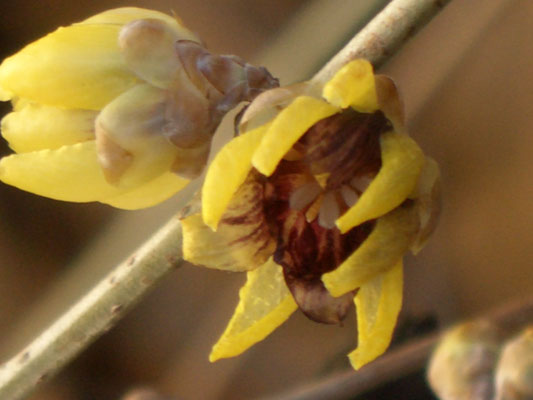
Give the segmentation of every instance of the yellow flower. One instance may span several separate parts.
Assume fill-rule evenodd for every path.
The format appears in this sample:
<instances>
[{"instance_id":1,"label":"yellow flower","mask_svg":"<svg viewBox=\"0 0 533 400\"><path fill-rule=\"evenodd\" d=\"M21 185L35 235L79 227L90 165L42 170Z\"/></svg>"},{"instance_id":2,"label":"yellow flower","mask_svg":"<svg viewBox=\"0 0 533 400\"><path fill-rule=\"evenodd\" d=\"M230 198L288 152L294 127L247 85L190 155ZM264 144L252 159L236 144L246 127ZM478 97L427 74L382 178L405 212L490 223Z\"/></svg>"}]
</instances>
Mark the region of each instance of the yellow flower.
<instances>
[{"instance_id":1,"label":"yellow flower","mask_svg":"<svg viewBox=\"0 0 533 400\"><path fill-rule=\"evenodd\" d=\"M0 178L3 182L37 194L55 199L78 202L98 201L126 209L136 209L151 206L170 197L201 173L208 155L211 138L223 115L240 101L249 100L265 88L277 84L265 69L251 66L236 57L212 55L205 50L200 41L175 18L156 11L137 8L120 8L107 11L70 26L61 28L29 45L13 56L5 60L0 67L0 100L11 100L15 110L2 120L2 134L16 153L0 160Z\"/></svg>"},{"instance_id":2,"label":"yellow flower","mask_svg":"<svg viewBox=\"0 0 533 400\"><path fill-rule=\"evenodd\" d=\"M269 334L299 308L312 320L327 323L338 323L344 318L351 303L355 301L358 323L358 348L348 355L354 368L359 368L384 352L389 345L402 301L402 257L407 250L418 251L434 228L438 211L438 168L404 132L402 107L394 83L387 77L373 74L371 65L366 60L355 60L344 67L322 87L309 83L266 91L255 99L240 120L239 135L221 149L209 167L202 190L201 209L187 211L183 217L184 241L184 257L193 263L224 270L247 271L247 282L240 292L240 301L228 326L211 353L210 360L238 355Z\"/></svg>"}]
</instances>

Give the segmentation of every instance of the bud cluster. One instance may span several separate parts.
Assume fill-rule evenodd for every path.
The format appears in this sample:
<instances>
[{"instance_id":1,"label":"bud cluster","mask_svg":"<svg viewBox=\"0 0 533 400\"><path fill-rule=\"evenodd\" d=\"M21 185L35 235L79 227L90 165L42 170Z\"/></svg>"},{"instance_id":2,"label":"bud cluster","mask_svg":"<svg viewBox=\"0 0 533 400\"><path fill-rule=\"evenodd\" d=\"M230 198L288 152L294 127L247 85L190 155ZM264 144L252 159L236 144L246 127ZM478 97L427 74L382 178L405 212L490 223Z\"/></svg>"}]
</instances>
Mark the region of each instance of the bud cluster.
<instances>
[{"instance_id":1,"label":"bud cluster","mask_svg":"<svg viewBox=\"0 0 533 400\"><path fill-rule=\"evenodd\" d=\"M516 336L506 339L501 328L486 320L478 320L459 325L446 333L432 355L428 370L428 379L431 387L441 400L531 400L533 396L533 327L529 326Z\"/></svg>"},{"instance_id":2,"label":"bud cluster","mask_svg":"<svg viewBox=\"0 0 533 400\"><path fill-rule=\"evenodd\" d=\"M136 209L154 205L168 198L201 174L209 154L212 136L225 114L242 101L251 101L257 94L279 84L265 68L252 66L238 57L211 54L194 34L185 28L177 18L152 10L129 7L109 10L67 27L61 28L27 46L0 64L0 100L11 100L15 110L2 120L2 134L16 154L0 160L0 178L3 182L40 195L56 199L76 202L99 201L119 208Z\"/></svg>"}]
</instances>

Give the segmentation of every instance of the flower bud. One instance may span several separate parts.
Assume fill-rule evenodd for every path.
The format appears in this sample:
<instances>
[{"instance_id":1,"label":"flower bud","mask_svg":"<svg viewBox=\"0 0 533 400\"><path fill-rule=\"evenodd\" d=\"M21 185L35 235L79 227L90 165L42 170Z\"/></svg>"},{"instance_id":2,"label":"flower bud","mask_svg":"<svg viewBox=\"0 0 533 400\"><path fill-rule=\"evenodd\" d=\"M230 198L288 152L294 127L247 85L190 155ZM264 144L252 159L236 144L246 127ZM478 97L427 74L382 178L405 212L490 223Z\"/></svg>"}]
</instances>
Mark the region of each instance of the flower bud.
<instances>
[{"instance_id":1,"label":"flower bud","mask_svg":"<svg viewBox=\"0 0 533 400\"><path fill-rule=\"evenodd\" d=\"M504 344L501 355L497 365L495 376L496 386L496 400L529 400L533 399L533 326L529 326L518 336Z\"/></svg>"},{"instance_id":2,"label":"flower bud","mask_svg":"<svg viewBox=\"0 0 533 400\"><path fill-rule=\"evenodd\" d=\"M277 81L264 69L253 67L236 57L211 55L203 46L196 36L185 28L176 18L154 11L137 8L120 8L104 12L79 23L58 30L27 46L18 53L4 61L0 67L0 100L12 100L15 110L2 121L2 133L16 153L0 160L0 180L25 190L54 199L79 202L98 201L121 208L136 209L150 206L167 199L201 174L208 157L212 136L226 112L242 101L250 101L264 89L277 85Z\"/></svg>"},{"instance_id":3,"label":"flower bud","mask_svg":"<svg viewBox=\"0 0 533 400\"><path fill-rule=\"evenodd\" d=\"M432 354L428 369L428 380L433 391L443 400L492 400L494 395L493 374L494 368L498 359L501 336L497 327L486 320L463 323L446 333Z\"/></svg>"}]
</instances>

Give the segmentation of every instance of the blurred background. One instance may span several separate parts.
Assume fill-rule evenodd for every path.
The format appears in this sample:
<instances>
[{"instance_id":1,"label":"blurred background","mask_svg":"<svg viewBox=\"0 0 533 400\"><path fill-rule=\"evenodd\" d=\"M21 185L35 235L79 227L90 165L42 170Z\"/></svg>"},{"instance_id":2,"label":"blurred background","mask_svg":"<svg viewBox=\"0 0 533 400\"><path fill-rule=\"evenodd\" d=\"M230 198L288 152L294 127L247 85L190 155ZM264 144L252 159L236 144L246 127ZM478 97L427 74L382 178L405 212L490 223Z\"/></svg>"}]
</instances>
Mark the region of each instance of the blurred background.
<instances>
[{"instance_id":1,"label":"blurred background","mask_svg":"<svg viewBox=\"0 0 533 400\"><path fill-rule=\"evenodd\" d=\"M533 78L533 3L529 0L455 0L380 70L394 78L403 93L410 132L426 152L440 163L443 183L444 207L439 227L424 250L416 257L406 257L405 298L397 341L447 325L462 318L478 315L496 306L532 293L533 181ZM272 335L240 357L211 364L206 360L211 347L223 330L237 302L237 292L245 276L186 266L173 272L116 327L101 338L70 366L32 396L33 400L117 399L134 387L147 386L177 399L247 399L273 396L349 368L346 354L357 345L353 315L342 327L314 324L298 313ZM186 193L152 209L133 212L118 211L101 204L70 204L39 198L0 183L0 361L7 360L148 237L184 204ZM264 65L285 84L309 78L362 26L388 2L381 0L77 0L19 0L2 4L0 16L0 54L3 58L59 26L75 22L108 8L131 5L176 12L215 52L236 54L253 63ZM232 129L228 122L217 139L221 143ZM10 153L6 143L0 145L1 155ZM2 115L10 110L9 104L1 103Z\"/></svg>"}]
</instances>

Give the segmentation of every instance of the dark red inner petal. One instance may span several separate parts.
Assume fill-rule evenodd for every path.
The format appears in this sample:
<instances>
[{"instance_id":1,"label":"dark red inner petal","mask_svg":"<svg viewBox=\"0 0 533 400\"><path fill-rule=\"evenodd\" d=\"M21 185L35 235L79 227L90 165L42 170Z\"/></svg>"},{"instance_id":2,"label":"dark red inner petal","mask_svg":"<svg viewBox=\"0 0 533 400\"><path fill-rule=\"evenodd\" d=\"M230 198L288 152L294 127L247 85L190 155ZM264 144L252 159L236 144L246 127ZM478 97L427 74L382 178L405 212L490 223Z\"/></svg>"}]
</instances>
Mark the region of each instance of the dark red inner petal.
<instances>
[{"instance_id":1,"label":"dark red inner petal","mask_svg":"<svg viewBox=\"0 0 533 400\"><path fill-rule=\"evenodd\" d=\"M304 158L312 174L330 173L327 183L327 189L334 189L358 176L377 173L381 166L381 158L379 138L382 133L392 129L392 125L382 112L378 111L372 114L359 113L351 109L321 120L308 130L298 143L300 151L304 150Z\"/></svg>"},{"instance_id":2,"label":"dark red inner petal","mask_svg":"<svg viewBox=\"0 0 533 400\"><path fill-rule=\"evenodd\" d=\"M291 276L285 275L285 279L297 304L307 317L316 322L332 324L340 324L345 317L353 302L353 293L348 293L337 298L332 297L319 279L311 281L300 279L293 279Z\"/></svg>"},{"instance_id":3,"label":"dark red inner petal","mask_svg":"<svg viewBox=\"0 0 533 400\"><path fill-rule=\"evenodd\" d=\"M333 298L325 288L321 280L322 274L335 269L366 239L372 230L374 222L368 222L351 230L345 234L341 234L337 228L327 229L319 225L317 219L307 222L305 217L301 211L288 210L287 217L281 227L283 233L278 236L278 241L274 258L276 262L282 265L286 282L301 310L312 320L325 323L340 323L344 318L352 302L352 295Z\"/></svg>"},{"instance_id":4,"label":"dark red inner petal","mask_svg":"<svg viewBox=\"0 0 533 400\"><path fill-rule=\"evenodd\" d=\"M374 225L373 221L361 225L342 235L337 228L327 229L319 225L317 217L308 223L305 216L305 210L295 210L290 208L289 199L294 190L312 178L304 162L283 160L267 184L265 206L266 218L269 223L273 237L278 237L274 260L283 267L286 282L300 308L310 319L325 323L339 323L345 316L352 302L350 295L339 298L333 298L324 287L321 280L322 274L336 268L368 237Z\"/></svg>"},{"instance_id":5,"label":"dark red inner petal","mask_svg":"<svg viewBox=\"0 0 533 400\"><path fill-rule=\"evenodd\" d=\"M301 310L310 318L318 322L331 323L339 323L344 318L352 300L353 294L348 294L334 299L325 288L321 280L321 275L335 269L365 241L375 225L375 221L369 221L343 234L335 227L328 229L321 225L316 217L308 222L306 212L312 203L300 210L290 209L290 199L295 190L310 182L316 182L315 175L329 173L324 191L336 191L356 177L377 174L381 166L381 156L379 138L381 133L391 129L391 124L380 111L372 114L359 113L353 110L347 110L320 121L307 131L293 149L304 156L297 161L282 160L273 175L267 178L264 208L272 236L277 238L277 246L273 259L283 267L285 280ZM345 211L346 205L340 204L341 212Z\"/></svg>"}]
</instances>

